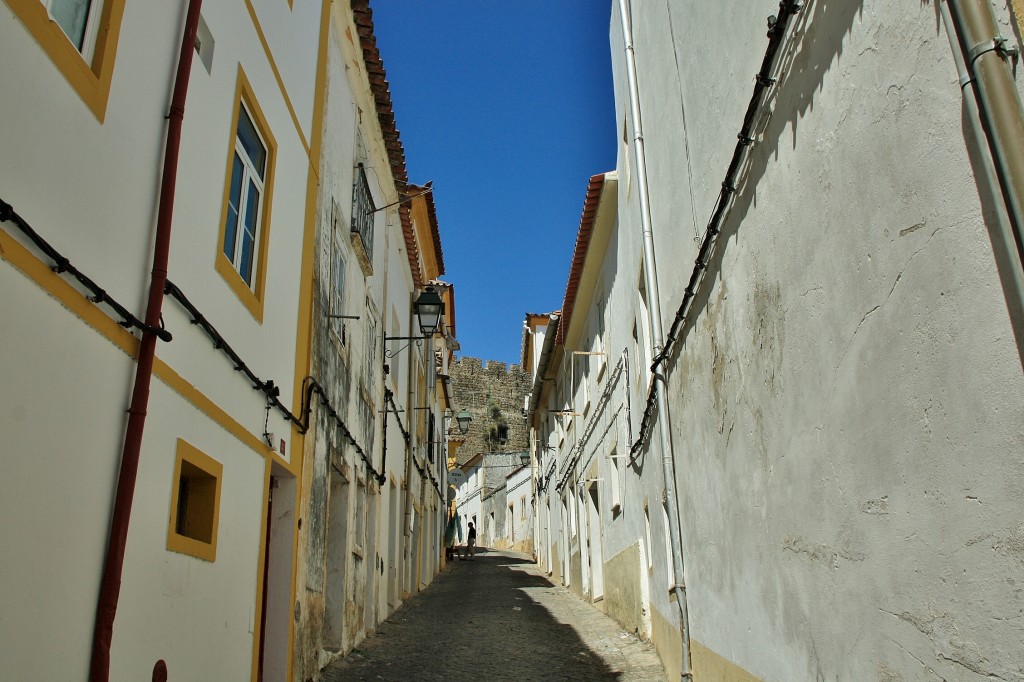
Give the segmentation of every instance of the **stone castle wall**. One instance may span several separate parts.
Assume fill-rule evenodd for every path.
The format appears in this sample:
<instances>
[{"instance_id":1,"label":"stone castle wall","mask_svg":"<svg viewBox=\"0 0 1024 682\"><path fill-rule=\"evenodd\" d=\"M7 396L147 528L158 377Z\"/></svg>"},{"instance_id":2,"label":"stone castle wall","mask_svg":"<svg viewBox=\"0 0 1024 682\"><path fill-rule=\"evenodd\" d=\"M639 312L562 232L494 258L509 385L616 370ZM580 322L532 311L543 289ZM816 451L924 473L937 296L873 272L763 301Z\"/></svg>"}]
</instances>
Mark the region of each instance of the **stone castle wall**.
<instances>
[{"instance_id":1,"label":"stone castle wall","mask_svg":"<svg viewBox=\"0 0 1024 682\"><path fill-rule=\"evenodd\" d=\"M465 357L456 361L450 369L453 403L455 412L465 409L471 413L473 418L463 444L456 452L459 465L480 453L501 451L508 452L529 450L529 433L522 415L524 400L531 388L531 377L519 366L496 361L487 361L486 366L479 358ZM503 425L507 431L507 442L501 445L495 438L502 430Z\"/></svg>"}]
</instances>

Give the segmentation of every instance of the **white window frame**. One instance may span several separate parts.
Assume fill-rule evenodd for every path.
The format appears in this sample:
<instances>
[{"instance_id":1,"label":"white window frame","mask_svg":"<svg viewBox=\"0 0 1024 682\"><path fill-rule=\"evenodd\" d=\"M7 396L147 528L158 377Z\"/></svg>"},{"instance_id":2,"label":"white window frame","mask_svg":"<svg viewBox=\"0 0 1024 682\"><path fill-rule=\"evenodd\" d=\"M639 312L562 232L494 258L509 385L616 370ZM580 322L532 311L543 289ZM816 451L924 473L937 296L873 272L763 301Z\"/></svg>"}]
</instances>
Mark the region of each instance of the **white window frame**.
<instances>
[{"instance_id":1,"label":"white window frame","mask_svg":"<svg viewBox=\"0 0 1024 682\"><path fill-rule=\"evenodd\" d=\"M590 378L591 356L588 349L583 355L579 356L583 361L583 365L581 381L582 399L583 407L581 413L584 417L589 414L591 403L591 393ZM592 348L593 344L588 344L587 347Z\"/></svg>"},{"instance_id":2,"label":"white window frame","mask_svg":"<svg viewBox=\"0 0 1024 682\"><path fill-rule=\"evenodd\" d=\"M621 469L619 461L618 448L614 445L609 454L609 490L610 510L613 518L617 517L621 512L621 505L622 501L621 494Z\"/></svg>"},{"instance_id":3,"label":"white window frame","mask_svg":"<svg viewBox=\"0 0 1024 682\"><path fill-rule=\"evenodd\" d=\"M382 371L377 362L378 332L378 318L376 309L371 300L367 297L366 302L365 346L364 351L364 387L372 395L376 388L376 376L378 371Z\"/></svg>"},{"instance_id":4,"label":"white window frame","mask_svg":"<svg viewBox=\"0 0 1024 682\"><path fill-rule=\"evenodd\" d=\"M643 267L641 270L641 277L638 284L637 297L637 316L639 324L639 331L642 337L638 339L640 345L638 358L642 358L643 362L640 380L644 391L649 390L651 379L650 365L654 362L651 353L651 335L649 309L646 287L646 280Z\"/></svg>"},{"instance_id":5,"label":"white window frame","mask_svg":"<svg viewBox=\"0 0 1024 682\"><path fill-rule=\"evenodd\" d=\"M341 222L340 206L337 201L332 199L332 234L331 247L332 251L331 262L331 282L330 295L331 315L345 315L345 278L347 271L347 265L344 253L342 234L338 228ZM345 318L332 318L331 329L339 343L343 346L347 345Z\"/></svg>"},{"instance_id":6,"label":"white window frame","mask_svg":"<svg viewBox=\"0 0 1024 682\"><path fill-rule=\"evenodd\" d=\"M601 354L597 356L597 368L596 379L599 383L603 376L607 363L607 354L605 351L606 319L605 321L606 307L606 297L602 286L602 290L599 295L595 321L597 327L596 331L594 347L595 351Z\"/></svg>"},{"instance_id":7,"label":"white window frame","mask_svg":"<svg viewBox=\"0 0 1024 682\"><path fill-rule=\"evenodd\" d=\"M259 128L257 121L243 101L240 103L239 120L236 124L234 152L242 163L242 176L240 189L239 204L235 209L237 214L234 239L233 252L229 260L234 268L250 290L254 290L258 281L259 253L262 224L262 212L265 201L265 189L264 178L260 176L252 160L245 150L239 135L239 124L243 112L248 118L266 154L265 165L270 165L270 148ZM252 267L247 280L241 269L242 249L242 237L246 229L246 218L249 208L248 188L250 181L256 187L258 198L254 222L255 228L253 235ZM229 187L229 212L232 207ZM233 175L234 163L230 171ZM264 176L268 169L264 168ZM221 244L222 252L225 245Z\"/></svg>"},{"instance_id":8,"label":"white window frame","mask_svg":"<svg viewBox=\"0 0 1024 682\"><path fill-rule=\"evenodd\" d=\"M39 0L46 10L48 17L61 28L62 32L81 55L86 62L91 64L95 52L96 40L103 7L105 0L90 0L85 23L81 46L75 45L72 39L56 19L53 12L53 6L61 0Z\"/></svg>"}]
</instances>

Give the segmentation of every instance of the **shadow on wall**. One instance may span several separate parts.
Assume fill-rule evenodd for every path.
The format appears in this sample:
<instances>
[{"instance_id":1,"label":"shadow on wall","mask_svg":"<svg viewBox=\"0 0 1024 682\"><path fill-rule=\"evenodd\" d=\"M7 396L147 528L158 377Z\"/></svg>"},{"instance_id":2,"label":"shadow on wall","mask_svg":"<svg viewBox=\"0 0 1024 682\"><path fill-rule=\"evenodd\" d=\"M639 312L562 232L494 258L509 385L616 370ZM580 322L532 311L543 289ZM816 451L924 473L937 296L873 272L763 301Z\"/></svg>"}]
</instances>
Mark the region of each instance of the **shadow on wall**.
<instances>
[{"instance_id":1,"label":"shadow on wall","mask_svg":"<svg viewBox=\"0 0 1024 682\"><path fill-rule=\"evenodd\" d=\"M764 105L773 109L756 146L752 149L738 175L735 200L721 227L718 242L692 304L692 310L675 346L674 359L701 313L706 309L729 242L733 239L756 198L753 190L763 177L769 164L778 158L778 152L784 130L789 125L792 130L792 148L796 149L798 124L813 108L815 95L826 87L826 74L843 55L843 42L863 9L863 0L809 0L794 18L788 41L781 46L778 58L779 83L771 92ZM734 131L725 123L723 135L732 135ZM741 129L742 120L738 119L732 124L737 132ZM727 169L724 165L719 171L725 179Z\"/></svg>"}]
</instances>

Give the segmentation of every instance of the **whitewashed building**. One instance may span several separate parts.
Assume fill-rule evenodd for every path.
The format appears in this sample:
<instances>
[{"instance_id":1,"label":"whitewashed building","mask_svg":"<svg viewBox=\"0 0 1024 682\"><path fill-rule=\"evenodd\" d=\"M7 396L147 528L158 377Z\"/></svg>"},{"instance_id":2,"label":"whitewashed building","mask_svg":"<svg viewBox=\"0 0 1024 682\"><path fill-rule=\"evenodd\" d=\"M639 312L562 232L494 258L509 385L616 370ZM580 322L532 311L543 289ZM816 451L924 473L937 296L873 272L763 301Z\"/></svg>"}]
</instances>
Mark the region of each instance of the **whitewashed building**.
<instances>
[{"instance_id":1,"label":"whitewashed building","mask_svg":"<svg viewBox=\"0 0 1024 682\"><path fill-rule=\"evenodd\" d=\"M671 679L753 680L1019 678L1022 658L1019 481L1024 480L1021 263L1016 161L1022 149L1019 83L1012 70L1020 42L1019 5L983 0L918 3L649 3L636 0L611 4L611 41L621 144L613 197L600 196L591 241L581 228L556 342L539 365L530 404L537 465L539 559L555 576L655 643ZM616 202L616 220L603 256L598 241L601 211ZM604 333L587 320L604 310ZM605 352L602 372L590 352Z\"/></svg>"},{"instance_id":2,"label":"whitewashed building","mask_svg":"<svg viewBox=\"0 0 1024 682\"><path fill-rule=\"evenodd\" d=\"M449 401L443 380L454 342L453 287L437 279L445 270L431 188L409 184L382 61L375 45L372 16L366 1L332 4L328 51L314 286L311 381L316 383L311 431L316 437L307 439L301 515L306 521L299 531L292 680L318 679L324 666L349 652L410 595L426 587L440 569L445 508L445 423ZM429 289L445 307L436 335L423 339L414 304Z\"/></svg>"},{"instance_id":3,"label":"whitewashed building","mask_svg":"<svg viewBox=\"0 0 1024 682\"><path fill-rule=\"evenodd\" d=\"M0 275L4 321L0 377L7 390L0 418L6 442L0 498L5 521L0 534L4 556L0 580L9 589L0 626L0 655L7 675L17 679L87 679L145 680L163 666L172 679L250 679L265 667L288 665L288 632L265 627L277 605L290 603L292 547L267 540L270 489L275 479L287 492L301 472L302 434L281 420L287 414L301 420L311 281L302 275L315 233L327 3L242 2L206 3L200 16L194 4L7 0L0 4L0 84L9 95L0 111ZM182 45L187 15L195 20L198 46ZM171 104L175 82L188 96ZM153 257L166 246L166 267ZM180 56L191 60L176 78ZM115 506L118 479L124 493Z\"/></svg>"},{"instance_id":4,"label":"whitewashed building","mask_svg":"<svg viewBox=\"0 0 1024 682\"><path fill-rule=\"evenodd\" d=\"M122 0L5 0L0 5L0 83L10 95L0 109L0 283L4 321L0 380L9 387L0 416L6 443L0 502L8 522L0 529L0 581L11 589L0 623L0 659L13 679L306 680L350 648L439 571L449 393L444 380L454 345L454 292L440 277L445 268L430 188L409 184L366 0L310 3L252 0L210 3L127 3ZM395 337L421 337L413 308L431 285L447 308L437 333L401 351Z\"/></svg>"}]
</instances>

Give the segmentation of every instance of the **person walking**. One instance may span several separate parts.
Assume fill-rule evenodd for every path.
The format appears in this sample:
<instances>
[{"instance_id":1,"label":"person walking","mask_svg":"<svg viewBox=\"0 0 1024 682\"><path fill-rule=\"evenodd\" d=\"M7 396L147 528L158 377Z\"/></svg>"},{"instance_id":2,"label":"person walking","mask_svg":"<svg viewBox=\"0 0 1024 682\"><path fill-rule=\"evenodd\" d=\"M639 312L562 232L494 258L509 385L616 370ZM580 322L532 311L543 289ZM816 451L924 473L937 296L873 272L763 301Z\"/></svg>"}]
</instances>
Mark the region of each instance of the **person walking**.
<instances>
[{"instance_id":1,"label":"person walking","mask_svg":"<svg viewBox=\"0 0 1024 682\"><path fill-rule=\"evenodd\" d=\"M467 541L467 552L471 561L475 558L476 536L477 538L476 530L473 523L469 522L468 526Z\"/></svg>"}]
</instances>

